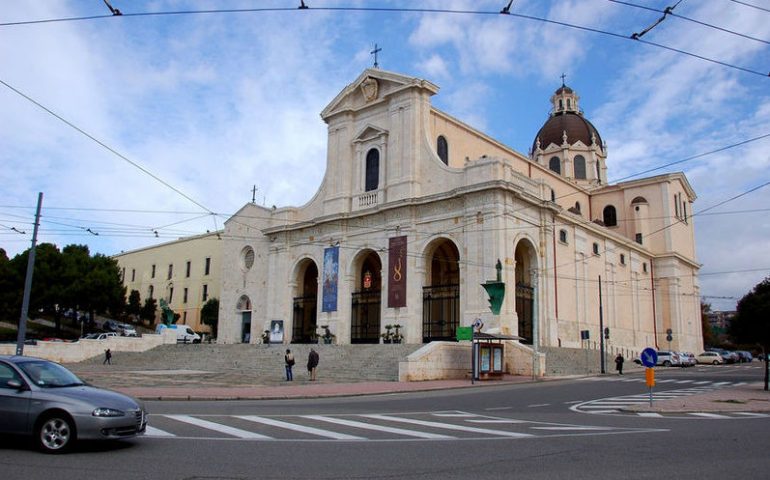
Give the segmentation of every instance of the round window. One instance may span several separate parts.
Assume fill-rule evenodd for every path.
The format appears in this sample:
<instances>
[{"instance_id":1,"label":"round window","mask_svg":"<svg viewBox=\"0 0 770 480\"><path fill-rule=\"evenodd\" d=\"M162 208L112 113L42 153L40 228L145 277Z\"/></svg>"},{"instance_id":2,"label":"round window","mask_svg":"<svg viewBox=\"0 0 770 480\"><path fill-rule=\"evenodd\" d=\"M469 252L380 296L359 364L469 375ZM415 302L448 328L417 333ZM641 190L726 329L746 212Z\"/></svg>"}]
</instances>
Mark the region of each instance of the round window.
<instances>
[{"instance_id":1,"label":"round window","mask_svg":"<svg viewBox=\"0 0 770 480\"><path fill-rule=\"evenodd\" d=\"M254 263L255 257L255 253L252 247L248 246L243 249L242 253L243 265L246 270L251 269Z\"/></svg>"}]
</instances>

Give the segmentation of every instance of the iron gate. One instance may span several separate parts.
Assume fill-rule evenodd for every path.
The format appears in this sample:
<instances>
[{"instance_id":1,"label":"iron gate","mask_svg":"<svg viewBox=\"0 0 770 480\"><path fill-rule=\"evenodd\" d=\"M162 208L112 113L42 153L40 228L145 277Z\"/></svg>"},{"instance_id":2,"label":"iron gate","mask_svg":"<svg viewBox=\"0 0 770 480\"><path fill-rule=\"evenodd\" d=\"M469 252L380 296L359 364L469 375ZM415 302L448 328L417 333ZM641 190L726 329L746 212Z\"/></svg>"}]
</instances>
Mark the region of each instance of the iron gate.
<instances>
[{"instance_id":1,"label":"iron gate","mask_svg":"<svg viewBox=\"0 0 770 480\"><path fill-rule=\"evenodd\" d=\"M380 335L380 320L381 292L378 290L372 291L356 292L352 293L352 314L351 331L351 343L356 344L365 344L379 343Z\"/></svg>"},{"instance_id":2,"label":"iron gate","mask_svg":"<svg viewBox=\"0 0 770 480\"><path fill-rule=\"evenodd\" d=\"M459 285L423 286L423 343L441 340L456 340L456 330L459 325Z\"/></svg>"},{"instance_id":3,"label":"iron gate","mask_svg":"<svg viewBox=\"0 0 770 480\"><path fill-rule=\"evenodd\" d=\"M529 286L521 284L517 284L516 289L516 311L518 318L518 326L519 328L518 335L524 339L519 342L525 344L532 344L533 332L533 307L534 289Z\"/></svg>"},{"instance_id":4,"label":"iron gate","mask_svg":"<svg viewBox=\"0 0 770 480\"><path fill-rule=\"evenodd\" d=\"M317 324L316 314L317 306L317 299L316 295L306 296L293 298L293 322L291 343L314 343L318 341L315 339Z\"/></svg>"}]
</instances>

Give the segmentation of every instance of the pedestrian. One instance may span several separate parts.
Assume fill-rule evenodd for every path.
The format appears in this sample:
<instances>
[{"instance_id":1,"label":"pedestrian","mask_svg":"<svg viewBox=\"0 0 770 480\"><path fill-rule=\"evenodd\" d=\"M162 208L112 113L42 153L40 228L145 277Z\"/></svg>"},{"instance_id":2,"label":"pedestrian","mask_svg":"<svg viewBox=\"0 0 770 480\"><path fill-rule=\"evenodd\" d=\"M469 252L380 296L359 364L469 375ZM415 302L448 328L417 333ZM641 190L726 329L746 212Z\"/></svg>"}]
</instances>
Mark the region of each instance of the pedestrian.
<instances>
[{"instance_id":1,"label":"pedestrian","mask_svg":"<svg viewBox=\"0 0 770 480\"><path fill-rule=\"evenodd\" d=\"M316 381L316 372L319 361L319 356L317 352L312 348L311 348L308 359L307 369L310 374L310 381Z\"/></svg>"},{"instance_id":2,"label":"pedestrian","mask_svg":"<svg viewBox=\"0 0 770 480\"><path fill-rule=\"evenodd\" d=\"M105 352L105 357L103 361L103 365L106 364L111 365L111 360L112 356L111 351L110 349L106 349Z\"/></svg>"},{"instance_id":3,"label":"pedestrian","mask_svg":"<svg viewBox=\"0 0 770 480\"><path fill-rule=\"evenodd\" d=\"M619 354L615 357L616 369L620 375L623 375L623 368L624 358L621 353L617 353Z\"/></svg>"},{"instance_id":4,"label":"pedestrian","mask_svg":"<svg viewBox=\"0 0 770 480\"><path fill-rule=\"evenodd\" d=\"M286 381L292 381L293 377L292 368L295 363L294 357L290 349L286 349L285 359Z\"/></svg>"}]
</instances>

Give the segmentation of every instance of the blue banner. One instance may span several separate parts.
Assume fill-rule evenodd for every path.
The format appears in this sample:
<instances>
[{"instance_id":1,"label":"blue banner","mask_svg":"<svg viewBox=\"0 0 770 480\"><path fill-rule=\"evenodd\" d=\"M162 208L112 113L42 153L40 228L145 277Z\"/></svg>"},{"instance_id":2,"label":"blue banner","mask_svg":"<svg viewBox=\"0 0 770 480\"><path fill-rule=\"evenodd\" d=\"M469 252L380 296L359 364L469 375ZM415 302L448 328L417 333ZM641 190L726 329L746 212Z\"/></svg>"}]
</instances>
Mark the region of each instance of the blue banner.
<instances>
[{"instance_id":1,"label":"blue banner","mask_svg":"<svg viewBox=\"0 0 770 480\"><path fill-rule=\"evenodd\" d=\"M332 312L337 310L338 273L339 265L339 246L325 248L324 252L322 302L322 312Z\"/></svg>"}]
</instances>

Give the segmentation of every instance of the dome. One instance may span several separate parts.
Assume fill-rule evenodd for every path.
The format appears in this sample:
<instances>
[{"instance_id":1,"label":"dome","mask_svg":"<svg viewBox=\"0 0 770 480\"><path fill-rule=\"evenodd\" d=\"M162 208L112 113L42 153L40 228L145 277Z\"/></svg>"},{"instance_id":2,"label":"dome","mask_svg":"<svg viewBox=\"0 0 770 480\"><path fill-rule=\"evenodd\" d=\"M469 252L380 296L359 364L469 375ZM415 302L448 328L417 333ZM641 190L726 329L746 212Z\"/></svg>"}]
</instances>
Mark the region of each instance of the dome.
<instances>
[{"instance_id":1,"label":"dome","mask_svg":"<svg viewBox=\"0 0 770 480\"><path fill-rule=\"evenodd\" d=\"M566 141L570 146L574 145L579 141L589 147L595 142L603 152L603 143L597 130L583 115L579 107L579 97L573 89L563 84L557 89L551 97L552 109L549 117L536 136L532 148L533 153L537 148L539 142L540 148L546 149L551 143L560 146L564 143L564 136L566 133Z\"/></svg>"},{"instance_id":2,"label":"dome","mask_svg":"<svg viewBox=\"0 0 770 480\"><path fill-rule=\"evenodd\" d=\"M533 151L537 148L538 138L540 143L540 148L545 148L552 143L556 145L562 145L565 132L566 134L568 145L574 145L579 141L588 146L592 145L592 136L595 137L596 144L603 150L603 144L600 136L597 130L590 122L577 112L560 112L552 114L538 132L533 143Z\"/></svg>"}]
</instances>

